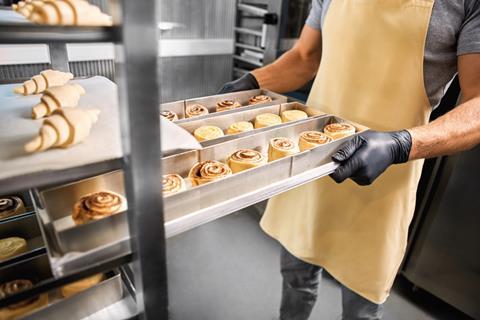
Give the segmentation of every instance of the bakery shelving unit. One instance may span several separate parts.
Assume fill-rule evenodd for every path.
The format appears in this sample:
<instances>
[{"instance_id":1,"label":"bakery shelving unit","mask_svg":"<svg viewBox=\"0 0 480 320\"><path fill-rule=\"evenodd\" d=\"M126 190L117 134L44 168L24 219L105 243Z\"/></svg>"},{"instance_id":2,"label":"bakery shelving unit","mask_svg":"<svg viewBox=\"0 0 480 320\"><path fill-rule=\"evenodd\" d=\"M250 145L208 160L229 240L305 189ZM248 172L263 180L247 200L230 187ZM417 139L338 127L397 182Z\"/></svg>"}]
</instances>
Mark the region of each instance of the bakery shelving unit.
<instances>
[{"instance_id":1,"label":"bakery shelving unit","mask_svg":"<svg viewBox=\"0 0 480 320\"><path fill-rule=\"evenodd\" d=\"M127 319L132 318L167 319L167 294L162 203L161 191L159 186L161 180L160 153L160 144L160 134L158 117L159 91L157 76L158 39L155 1L117 1L114 7L120 11L121 22L113 27L70 27L38 26L27 23L0 19L0 44L22 44L43 43L49 45L52 67L62 70L68 68L66 43L112 42L117 44L121 59L118 72L120 123L122 130L122 144L124 153L113 152L111 156L101 161L89 160L89 154L84 154L86 164L44 168L24 174L4 175L0 180L0 194L10 194L27 189L32 189L31 194L38 203L38 190L48 186L61 185L116 170L122 169L125 176L125 191L129 204L127 218L130 237L124 240L122 249L113 253L106 250L103 255L97 255L95 260L77 260L76 268L52 273L48 255L40 254L0 268L0 273L8 279L12 274L21 276L24 271L34 267L40 281L32 288L0 300L0 308L38 295L84 277L111 270L119 270L107 282L117 284L111 288L123 289L125 293L118 302L94 314L89 315L89 319ZM66 299L47 308L27 316L33 319L63 315L74 318L71 300ZM97 300L106 292L95 286ZM3 159L13 168L17 165L13 159ZM42 229L43 237L47 239L47 230ZM10 14L9 10L2 9L2 13ZM79 293L74 300L83 298ZM6 108L0 112L10 111ZM18 162L20 169L23 164Z\"/></svg>"}]
</instances>

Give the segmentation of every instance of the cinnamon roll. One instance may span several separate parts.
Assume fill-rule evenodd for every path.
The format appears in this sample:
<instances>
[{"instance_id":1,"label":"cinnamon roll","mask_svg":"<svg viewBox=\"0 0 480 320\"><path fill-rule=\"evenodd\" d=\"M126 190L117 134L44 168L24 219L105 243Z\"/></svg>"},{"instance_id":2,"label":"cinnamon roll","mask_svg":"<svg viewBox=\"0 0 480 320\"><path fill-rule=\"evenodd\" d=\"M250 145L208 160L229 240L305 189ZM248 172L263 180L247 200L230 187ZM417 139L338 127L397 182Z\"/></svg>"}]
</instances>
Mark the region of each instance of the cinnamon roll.
<instances>
[{"instance_id":1,"label":"cinnamon roll","mask_svg":"<svg viewBox=\"0 0 480 320\"><path fill-rule=\"evenodd\" d=\"M21 214L26 212L26 210L23 202L19 197L13 196L4 196L0 197L0 220L17 215Z\"/></svg>"},{"instance_id":2,"label":"cinnamon roll","mask_svg":"<svg viewBox=\"0 0 480 320\"><path fill-rule=\"evenodd\" d=\"M185 183L183 179L180 175L176 174L166 174L168 175L163 175L162 181L163 195L166 196L176 193L180 192L186 189L186 187Z\"/></svg>"},{"instance_id":3,"label":"cinnamon roll","mask_svg":"<svg viewBox=\"0 0 480 320\"><path fill-rule=\"evenodd\" d=\"M165 117L167 120L172 121L176 121L178 120L178 116L175 112L167 110L165 110L160 112L161 116Z\"/></svg>"},{"instance_id":4,"label":"cinnamon roll","mask_svg":"<svg viewBox=\"0 0 480 320\"><path fill-rule=\"evenodd\" d=\"M201 116L209 114L209 113L208 109L204 106L200 104L191 104L193 105L188 105L185 112L186 118L190 118L194 117Z\"/></svg>"},{"instance_id":5,"label":"cinnamon roll","mask_svg":"<svg viewBox=\"0 0 480 320\"><path fill-rule=\"evenodd\" d=\"M202 126L198 128L194 131L194 136L198 141L202 141L214 139L224 136L223 130L218 127L214 126L206 125L208 126Z\"/></svg>"},{"instance_id":6,"label":"cinnamon roll","mask_svg":"<svg viewBox=\"0 0 480 320\"><path fill-rule=\"evenodd\" d=\"M241 107L242 106L238 101L230 100L225 100L218 102L216 105L216 111L219 112L230 110Z\"/></svg>"},{"instance_id":7,"label":"cinnamon roll","mask_svg":"<svg viewBox=\"0 0 480 320\"><path fill-rule=\"evenodd\" d=\"M99 283L104 279L104 275L102 274L97 274L72 283L71 283L62 287L61 288L60 290L63 297L66 298L70 297L91 287Z\"/></svg>"},{"instance_id":8,"label":"cinnamon roll","mask_svg":"<svg viewBox=\"0 0 480 320\"><path fill-rule=\"evenodd\" d=\"M10 237L8 238L0 239L0 261L10 258L25 252L27 251L27 243L25 239L18 237Z\"/></svg>"},{"instance_id":9,"label":"cinnamon roll","mask_svg":"<svg viewBox=\"0 0 480 320\"><path fill-rule=\"evenodd\" d=\"M74 206L72 214L72 218L76 224L82 224L87 222L101 219L123 211L126 209L126 199L122 196L111 191L103 191L85 195Z\"/></svg>"},{"instance_id":10,"label":"cinnamon roll","mask_svg":"<svg viewBox=\"0 0 480 320\"><path fill-rule=\"evenodd\" d=\"M265 113L259 115L255 117L254 125L256 129L261 128L267 127L283 123L280 117L280 116L270 113Z\"/></svg>"},{"instance_id":11,"label":"cinnamon roll","mask_svg":"<svg viewBox=\"0 0 480 320\"><path fill-rule=\"evenodd\" d=\"M196 186L211 182L219 179L224 178L232 174L232 170L226 164L213 160L209 160L207 161L199 162L192 167L189 173L189 177L191 180L193 185Z\"/></svg>"},{"instance_id":12,"label":"cinnamon roll","mask_svg":"<svg viewBox=\"0 0 480 320\"><path fill-rule=\"evenodd\" d=\"M243 132L254 130L253 124L251 122L245 121L242 121L234 123L227 128L227 134L237 134Z\"/></svg>"},{"instance_id":13,"label":"cinnamon roll","mask_svg":"<svg viewBox=\"0 0 480 320\"><path fill-rule=\"evenodd\" d=\"M0 309L0 319L5 320L13 320L18 318L35 310L47 305L48 303L48 293L43 293L38 296L16 303ZM7 282L0 285L0 299L10 296L22 291L29 289L33 287L33 284L30 280L20 279Z\"/></svg>"},{"instance_id":14,"label":"cinnamon roll","mask_svg":"<svg viewBox=\"0 0 480 320\"><path fill-rule=\"evenodd\" d=\"M300 134L299 139L299 145L300 151L303 151L311 149L319 145L325 144L330 142L334 140L331 137L324 133L317 131L305 131Z\"/></svg>"},{"instance_id":15,"label":"cinnamon roll","mask_svg":"<svg viewBox=\"0 0 480 320\"><path fill-rule=\"evenodd\" d=\"M308 118L308 114L303 111L299 110L286 110L281 113L281 117L283 122L286 122L295 121Z\"/></svg>"},{"instance_id":16,"label":"cinnamon roll","mask_svg":"<svg viewBox=\"0 0 480 320\"><path fill-rule=\"evenodd\" d=\"M326 126L325 127L323 131L335 140L354 134L356 131L355 127L347 123L333 123Z\"/></svg>"},{"instance_id":17,"label":"cinnamon roll","mask_svg":"<svg viewBox=\"0 0 480 320\"><path fill-rule=\"evenodd\" d=\"M255 150L247 149L241 149L230 155L227 161L228 166L230 167L233 173L237 173L249 169L263 165L267 163L267 160L263 154Z\"/></svg>"},{"instance_id":18,"label":"cinnamon roll","mask_svg":"<svg viewBox=\"0 0 480 320\"><path fill-rule=\"evenodd\" d=\"M249 100L249 105L253 105L267 102L271 102L272 100L273 99L269 96L265 95L258 95L251 97Z\"/></svg>"},{"instance_id":19,"label":"cinnamon roll","mask_svg":"<svg viewBox=\"0 0 480 320\"><path fill-rule=\"evenodd\" d=\"M270 140L268 154L269 161L273 161L285 157L298 153L299 151L298 145L292 140L288 138L282 137L278 137Z\"/></svg>"}]
</instances>

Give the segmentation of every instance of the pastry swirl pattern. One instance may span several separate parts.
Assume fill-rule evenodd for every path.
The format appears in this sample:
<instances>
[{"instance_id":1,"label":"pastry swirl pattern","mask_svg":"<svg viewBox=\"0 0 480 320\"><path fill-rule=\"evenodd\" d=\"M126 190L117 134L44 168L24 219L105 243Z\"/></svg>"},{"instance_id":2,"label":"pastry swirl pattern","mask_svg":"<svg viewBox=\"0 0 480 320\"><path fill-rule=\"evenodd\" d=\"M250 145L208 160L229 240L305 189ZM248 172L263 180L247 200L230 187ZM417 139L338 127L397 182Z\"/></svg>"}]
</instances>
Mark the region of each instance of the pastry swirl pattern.
<instances>
[{"instance_id":1,"label":"pastry swirl pattern","mask_svg":"<svg viewBox=\"0 0 480 320\"><path fill-rule=\"evenodd\" d=\"M25 212L25 208L23 202L19 197L13 196L8 196L4 197L0 197L0 219L4 219L15 215L20 214Z\"/></svg>"},{"instance_id":2,"label":"pastry swirl pattern","mask_svg":"<svg viewBox=\"0 0 480 320\"><path fill-rule=\"evenodd\" d=\"M177 174L166 174L168 175L163 175L162 180L162 185L163 195L167 196L168 195L172 194L185 190L185 183L182 177Z\"/></svg>"},{"instance_id":3,"label":"pastry swirl pattern","mask_svg":"<svg viewBox=\"0 0 480 320\"><path fill-rule=\"evenodd\" d=\"M186 118L190 118L200 116L209 114L209 113L208 109L204 106L200 104L193 104L186 107Z\"/></svg>"},{"instance_id":4,"label":"pastry swirl pattern","mask_svg":"<svg viewBox=\"0 0 480 320\"><path fill-rule=\"evenodd\" d=\"M178 120L178 115L174 112L169 110L165 110L160 112L161 116L165 117L166 119L170 121L174 121Z\"/></svg>"},{"instance_id":5,"label":"pastry swirl pattern","mask_svg":"<svg viewBox=\"0 0 480 320\"><path fill-rule=\"evenodd\" d=\"M249 149L240 149L232 154L228 159L228 164L234 174L235 173L240 172L248 169L266 164L267 161L263 154L255 150Z\"/></svg>"},{"instance_id":6,"label":"pastry swirl pattern","mask_svg":"<svg viewBox=\"0 0 480 320\"><path fill-rule=\"evenodd\" d=\"M325 144L334 141L331 137L324 133L317 131L307 131L301 133L299 139L299 146L301 151L311 149L319 145Z\"/></svg>"},{"instance_id":7,"label":"pastry swirl pattern","mask_svg":"<svg viewBox=\"0 0 480 320\"><path fill-rule=\"evenodd\" d=\"M283 137L277 137L270 140L269 147L269 161L273 161L299 152L298 145L294 141L289 138Z\"/></svg>"},{"instance_id":8,"label":"pastry swirl pattern","mask_svg":"<svg viewBox=\"0 0 480 320\"><path fill-rule=\"evenodd\" d=\"M334 139L338 139L354 134L356 130L355 127L347 123L333 123L326 126L325 127L323 131Z\"/></svg>"},{"instance_id":9,"label":"pastry swirl pattern","mask_svg":"<svg viewBox=\"0 0 480 320\"><path fill-rule=\"evenodd\" d=\"M226 177L232 174L232 170L225 164L214 160L209 160L207 161L199 162L190 169L189 176L193 185L200 185L206 183Z\"/></svg>"},{"instance_id":10,"label":"pastry swirl pattern","mask_svg":"<svg viewBox=\"0 0 480 320\"><path fill-rule=\"evenodd\" d=\"M249 105L259 104L260 103L271 102L272 100L273 99L269 96L265 95L258 95L251 97L249 100Z\"/></svg>"},{"instance_id":11,"label":"pastry swirl pattern","mask_svg":"<svg viewBox=\"0 0 480 320\"><path fill-rule=\"evenodd\" d=\"M119 212L124 208L125 201L123 197L110 191L102 191L100 192L90 194L83 197L75 204L72 216L73 220L78 224L86 223L87 221L98 220Z\"/></svg>"},{"instance_id":12,"label":"pastry swirl pattern","mask_svg":"<svg viewBox=\"0 0 480 320\"><path fill-rule=\"evenodd\" d=\"M15 280L4 283L0 286L0 298L4 298L15 294L22 291L29 289L33 287L33 283L29 280L23 279L18 279L20 280ZM40 297L35 297L30 299L24 300L15 304L10 305L8 308L10 309L14 309L22 307L32 303L36 301Z\"/></svg>"},{"instance_id":13,"label":"pastry swirl pattern","mask_svg":"<svg viewBox=\"0 0 480 320\"><path fill-rule=\"evenodd\" d=\"M241 105L238 101L230 100L225 100L218 102L216 105L216 111L219 112L230 110L232 110L236 108L241 107Z\"/></svg>"}]
</instances>

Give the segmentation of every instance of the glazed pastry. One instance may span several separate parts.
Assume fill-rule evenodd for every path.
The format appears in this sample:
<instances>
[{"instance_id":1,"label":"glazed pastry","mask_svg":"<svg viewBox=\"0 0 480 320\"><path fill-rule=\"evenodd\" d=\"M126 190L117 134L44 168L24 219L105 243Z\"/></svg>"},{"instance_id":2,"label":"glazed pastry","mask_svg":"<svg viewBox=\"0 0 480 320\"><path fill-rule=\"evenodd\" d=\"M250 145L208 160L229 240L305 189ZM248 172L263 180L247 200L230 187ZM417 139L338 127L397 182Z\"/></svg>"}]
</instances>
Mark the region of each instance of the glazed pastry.
<instances>
[{"instance_id":1,"label":"glazed pastry","mask_svg":"<svg viewBox=\"0 0 480 320\"><path fill-rule=\"evenodd\" d=\"M165 110L160 112L161 116L165 117L167 120L172 121L176 121L178 120L178 116L175 112L167 110Z\"/></svg>"},{"instance_id":2,"label":"glazed pastry","mask_svg":"<svg viewBox=\"0 0 480 320\"><path fill-rule=\"evenodd\" d=\"M316 131L305 131L307 132L302 132L299 137L299 145L300 151L303 151L311 149L317 146L325 144L334 141L331 137L324 133Z\"/></svg>"},{"instance_id":3,"label":"glazed pastry","mask_svg":"<svg viewBox=\"0 0 480 320\"><path fill-rule=\"evenodd\" d=\"M70 80L73 79L73 74L68 72L64 72L53 70L45 70L34 76L29 80L25 81L21 86L15 88L14 92L18 94L27 95L38 94L43 92L47 89L56 86L61 86L65 84Z\"/></svg>"},{"instance_id":4,"label":"glazed pastry","mask_svg":"<svg viewBox=\"0 0 480 320\"><path fill-rule=\"evenodd\" d=\"M184 179L179 175L177 174L166 174L168 175L163 175L162 181L162 185L163 195L166 196L186 190L186 187Z\"/></svg>"},{"instance_id":5,"label":"glazed pastry","mask_svg":"<svg viewBox=\"0 0 480 320\"><path fill-rule=\"evenodd\" d=\"M308 114L303 111L299 110L286 110L288 111L283 111L281 114L282 121L285 122L295 121L308 118Z\"/></svg>"},{"instance_id":6,"label":"glazed pastry","mask_svg":"<svg viewBox=\"0 0 480 320\"><path fill-rule=\"evenodd\" d=\"M258 96L254 96L249 99L249 105L260 104L260 103L271 102L272 100L273 99L269 96L265 95L256 95Z\"/></svg>"},{"instance_id":7,"label":"glazed pastry","mask_svg":"<svg viewBox=\"0 0 480 320\"><path fill-rule=\"evenodd\" d=\"M8 306L0 309L0 320L13 320L18 318L44 306L48 305L48 293L43 293L36 297L25 300ZM0 285L0 299L10 296L22 291L29 289L33 287L33 283L29 280L20 279L7 282Z\"/></svg>"},{"instance_id":8,"label":"glazed pastry","mask_svg":"<svg viewBox=\"0 0 480 320\"><path fill-rule=\"evenodd\" d=\"M65 84L67 85L52 87L46 90L41 98L41 102L34 106L32 110L32 118L35 119L43 118L52 114L54 110L64 107L76 107L78 104L81 95L85 94L85 90L80 85L76 84Z\"/></svg>"},{"instance_id":9,"label":"glazed pastry","mask_svg":"<svg viewBox=\"0 0 480 320\"><path fill-rule=\"evenodd\" d=\"M245 121L240 121L242 122L238 122L234 123L227 128L227 134L237 134L243 132L254 130L253 124L251 122Z\"/></svg>"},{"instance_id":10,"label":"glazed pastry","mask_svg":"<svg viewBox=\"0 0 480 320\"><path fill-rule=\"evenodd\" d=\"M102 274L97 274L92 276L72 283L64 286L60 289L61 293L64 298L67 298L85 290L99 283L104 279L104 275Z\"/></svg>"},{"instance_id":11,"label":"glazed pastry","mask_svg":"<svg viewBox=\"0 0 480 320\"><path fill-rule=\"evenodd\" d=\"M102 191L83 196L80 200L75 203L72 214L72 218L77 225L79 225L87 222L101 219L126 210L126 199L122 196L111 191Z\"/></svg>"},{"instance_id":12,"label":"glazed pastry","mask_svg":"<svg viewBox=\"0 0 480 320\"><path fill-rule=\"evenodd\" d=\"M10 237L8 238L0 239L0 261L10 258L25 252L27 251L27 243L25 239L18 237Z\"/></svg>"},{"instance_id":13,"label":"glazed pastry","mask_svg":"<svg viewBox=\"0 0 480 320\"><path fill-rule=\"evenodd\" d=\"M232 170L226 164L213 160L209 160L207 161L199 162L192 167L189 173L189 177L192 181L192 185L197 186L223 178L224 178L232 174Z\"/></svg>"},{"instance_id":14,"label":"glazed pastry","mask_svg":"<svg viewBox=\"0 0 480 320\"><path fill-rule=\"evenodd\" d=\"M256 117L254 121L254 126L256 129L261 128L267 127L280 124L282 123L280 116L270 113L265 113L257 116Z\"/></svg>"},{"instance_id":15,"label":"glazed pastry","mask_svg":"<svg viewBox=\"0 0 480 320\"><path fill-rule=\"evenodd\" d=\"M216 110L217 112L221 112L229 110L234 110L232 109L238 108L242 106L238 101L230 100L225 100L218 102L216 105Z\"/></svg>"},{"instance_id":16,"label":"glazed pastry","mask_svg":"<svg viewBox=\"0 0 480 320\"><path fill-rule=\"evenodd\" d=\"M87 138L94 123L96 123L98 119L99 110L93 109L89 110L73 108L64 108L55 110L51 116L45 119L39 131L39 135L26 144L24 148L27 153L40 152L54 147L67 148L83 141Z\"/></svg>"},{"instance_id":17,"label":"glazed pastry","mask_svg":"<svg viewBox=\"0 0 480 320\"><path fill-rule=\"evenodd\" d=\"M326 126L325 127L323 131L335 140L354 134L356 131L355 127L347 123L333 123Z\"/></svg>"},{"instance_id":18,"label":"glazed pastry","mask_svg":"<svg viewBox=\"0 0 480 320\"><path fill-rule=\"evenodd\" d=\"M112 26L112 20L111 16L101 12L98 6L92 5L87 1L83 0L35 0L37 1L20 2L15 6L11 6L14 10L22 14L31 21L38 24L57 25L97 26Z\"/></svg>"},{"instance_id":19,"label":"glazed pastry","mask_svg":"<svg viewBox=\"0 0 480 320\"><path fill-rule=\"evenodd\" d=\"M26 211L23 201L18 197L14 196L3 196L1 197L0 198L0 220L8 218L17 215L27 212Z\"/></svg>"},{"instance_id":20,"label":"glazed pastry","mask_svg":"<svg viewBox=\"0 0 480 320\"><path fill-rule=\"evenodd\" d=\"M194 131L194 136L198 141L202 141L209 140L217 138L224 136L223 130L218 127L214 126L210 126L206 125L208 126L202 126L198 128Z\"/></svg>"},{"instance_id":21,"label":"glazed pastry","mask_svg":"<svg viewBox=\"0 0 480 320\"><path fill-rule=\"evenodd\" d=\"M299 151L298 145L292 140L288 138L282 137L278 137L270 140L268 154L269 161L273 161L285 157L298 153Z\"/></svg>"},{"instance_id":22,"label":"glazed pastry","mask_svg":"<svg viewBox=\"0 0 480 320\"><path fill-rule=\"evenodd\" d=\"M247 149L241 149L230 155L227 161L228 166L230 167L233 173L237 173L249 169L263 165L267 163L267 159L265 158L263 154L255 150Z\"/></svg>"},{"instance_id":23,"label":"glazed pastry","mask_svg":"<svg viewBox=\"0 0 480 320\"><path fill-rule=\"evenodd\" d=\"M209 114L209 113L208 109L204 106L200 104L194 104L186 107L186 118L190 118L194 117L201 116Z\"/></svg>"}]
</instances>

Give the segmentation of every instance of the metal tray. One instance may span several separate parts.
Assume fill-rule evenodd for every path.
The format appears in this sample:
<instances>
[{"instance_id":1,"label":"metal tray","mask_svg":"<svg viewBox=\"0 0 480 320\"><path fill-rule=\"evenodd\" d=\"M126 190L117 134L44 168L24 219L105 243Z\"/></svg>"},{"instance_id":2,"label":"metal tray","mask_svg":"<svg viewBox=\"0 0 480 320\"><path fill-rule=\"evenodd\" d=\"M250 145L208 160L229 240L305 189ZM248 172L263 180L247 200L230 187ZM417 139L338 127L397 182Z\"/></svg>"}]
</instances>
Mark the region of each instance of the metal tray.
<instances>
[{"instance_id":1,"label":"metal tray","mask_svg":"<svg viewBox=\"0 0 480 320\"><path fill-rule=\"evenodd\" d=\"M216 103L226 99L235 100L242 104L243 107L232 110L221 112L223 114L235 112L240 110L251 109L263 106L280 104L287 102L288 97L263 89L254 89L256 90L251 90L231 93L209 96L167 103L160 105L160 111L170 110L176 112L179 118L178 122L188 121L206 118L217 115L216 108ZM192 118L185 118L185 111L186 107L193 104L202 104L209 110L210 114L204 116L200 116ZM256 95L267 95L272 97L272 101L253 105L248 105L249 99Z\"/></svg>"},{"instance_id":2,"label":"metal tray","mask_svg":"<svg viewBox=\"0 0 480 320\"><path fill-rule=\"evenodd\" d=\"M46 254L43 254L8 266L4 268L0 269L0 275L1 283L12 281L18 279L27 279L31 281L36 284L53 277L50 267L49 260Z\"/></svg>"},{"instance_id":3,"label":"metal tray","mask_svg":"<svg viewBox=\"0 0 480 320\"><path fill-rule=\"evenodd\" d=\"M192 134L198 128L205 125L211 125L219 127L225 132L232 123L243 121L254 122L255 117L261 114L268 113L272 113L281 116L281 113L287 110L300 110L306 112L309 118L325 116L326 114L318 110L296 102L277 105L258 107L254 109L240 110L236 112L227 114L220 113L216 116L202 119L197 119L186 122L180 122L177 124ZM236 139L282 126L307 120L303 119L297 121L284 123L269 127L257 129L250 131L232 135L226 135L222 137L201 142L201 146L205 147L231 140Z\"/></svg>"}]
</instances>

